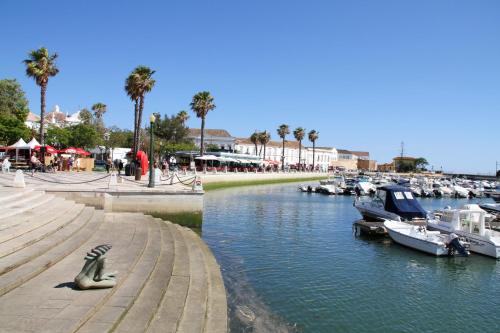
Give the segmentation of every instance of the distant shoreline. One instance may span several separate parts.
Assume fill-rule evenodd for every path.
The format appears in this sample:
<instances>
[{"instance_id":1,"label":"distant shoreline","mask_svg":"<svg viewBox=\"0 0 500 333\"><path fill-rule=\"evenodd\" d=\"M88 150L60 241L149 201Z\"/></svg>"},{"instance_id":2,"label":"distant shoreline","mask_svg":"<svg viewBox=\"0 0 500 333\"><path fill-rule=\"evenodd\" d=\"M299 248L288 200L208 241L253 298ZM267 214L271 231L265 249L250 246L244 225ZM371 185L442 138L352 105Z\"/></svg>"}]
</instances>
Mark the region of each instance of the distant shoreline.
<instances>
[{"instance_id":1,"label":"distant shoreline","mask_svg":"<svg viewBox=\"0 0 500 333\"><path fill-rule=\"evenodd\" d=\"M299 174L301 173L293 174L288 174L275 173L271 174L262 174L254 175L256 174L226 175L208 175L202 176L203 183L203 187L206 192L216 190L235 187L276 184L285 183L312 181L326 179L328 178L328 174L315 174L311 173Z\"/></svg>"}]
</instances>

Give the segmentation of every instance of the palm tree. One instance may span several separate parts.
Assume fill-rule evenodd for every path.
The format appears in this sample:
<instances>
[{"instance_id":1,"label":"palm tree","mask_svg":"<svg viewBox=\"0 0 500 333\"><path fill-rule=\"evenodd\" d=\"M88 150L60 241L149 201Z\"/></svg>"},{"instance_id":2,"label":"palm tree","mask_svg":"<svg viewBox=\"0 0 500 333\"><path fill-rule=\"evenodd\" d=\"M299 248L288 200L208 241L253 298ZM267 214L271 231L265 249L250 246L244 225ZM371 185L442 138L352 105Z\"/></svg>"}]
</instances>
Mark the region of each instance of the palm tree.
<instances>
[{"instance_id":1,"label":"palm tree","mask_svg":"<svg viewBox=\"0 0 500 333\"><path fill-rule=\"evenodd\" d=\"M40 126L40 144L43 146L45 142L44 123L46 102L45 104L46 93L49 77L57 75L59 70L56 66L55 61L58 57L57 53L50 55L46 47L42 47L37 50L33 50L29 52L29 58L23 61L26 66L26 75L35 79L36 84L40 86L41 90L41 106L40 119L41 117ZM44 157L42 153L42 162Z\"/></svg>"},{"instance_id":2,"label":"palm tree","mask_svg":"<svg viewBox=\"0 0 500 333\"><path fill-rule=\"evenodd\" d=\"M103 115L107 110L107 108L106 104L102 103L98 102L100 103L97 103L92 106L92 110L94 111L95 119L95 123L97 131L101 134L104 134L105 128L104 130Z\"/></svg>"},{"instance_id":3,"label":"palm tree","mask_svg":"<svg viewBox=\"0 0 500 333\"><path fill-rule=\"evenodd\" d=\"M127 93L132 99L136 101L136 108L135 126L134 126L136 135L135 136L135 145L134 152L138 151L141 133L140 129L142 121L142 117L144 106L145 94L151 91L154 86L156 81L152 77L155 71L145 66L137 66L134 70L129 76L126 81L125 89ZM138 100L138 107L137 105Z\"/></svg>"},{"instance_id":4,"label":"palm tree","mask_svg":"<svg viewBox=\"0 0 500 333\"><path fill-rule=\"evenodd\" d=\"M255 155L257 155L258 147L257 149L257 144L259 141L259 134L256 129L255 132L250 136L250 140L255 146Z\"/></svg>"},{"instance_id":5,"label":"palm tree","mask_svg":"<svg viewBox=\"0 0 500 333\"><path fill-rule=\"evenodd\" d=\"M277 130L278 135L279 135L282 140L282 155L281 159L282 163L282 171L284 171L285 158L284 154L285 146L285 141L286 135L290 134L289 126L285 124L281 124Z\"/></svg>"},{"instance_id":6,"label":"palm tree","mask_svg":"<svg viewBox=\"0 0 500 333\"><path fill-rule=\"evenodd\" d=\"M137 120L138 120L139 106L139 95L136 83L136 76L132 72L127 78L125 82L125 90L127 94L134 103L134 127L133 138L132 157L134 160L138 150L137 149L138 145L137 138L138 127L139 128Z\"/></svg>"},{"instance_id":7,"label":"palm tree","mask_svg":"<svg viewBox=\"0 0 500 333\"><path fill-rule=\"evenodd\" d=\"M106 104L102 103L98 102L100 103L97 103L92 106L92 110L94 111L95 117L97 119L102 119L103 114L107 111L107 107Z\"/></svg>"},{"instance_id":8,"label":"palm tree","mask_svg":"<svg viewBox=\"0 0 500 333\"><path fill-rule=\"evenodd\" d=\"M313 161L312 166L313 172L315 169L315 143L319 136L319 132L316 131L316 130L312 130L308 133L308 137L311 142L312 142L313 146Z\"/></svg>"},{"instance_id":9,"label":"palm tree","mask_svg":"<svg viewBox=\"0 0 500 333\"><path fill-rule=\"evenodd\" d=\"M203 156L204 150L204 136L205 118L208 112L215 109L216 105L214 103L214 99L208 91L202 91L193 96L192 101L190 104L192 111L196 113L196 116L202 120L201 125L201 133L200 152L200 156Z\"/></svg>"},{"instance_id":10,"label":"palm tree","mask_svg":"<svg viewBox=\"0 0 500 333\"><path fill-rule=\"evenodd\" d=\"M301 159L301 142L303 139L305 135L305 129L301 127L297 127L293 132L293 134L295 138L299 143L299 170L303 169L302 168Z\"/></svg>"},{"instance_id":11,"label":"palm tree","mask_svg":"<svg viewBox=\"0 0 500 333\"><path fill-rule=\"evenodd\" d=\"M264 148L263 150L264 152L263 156L263 160L265 160L266 153L266 149L267 143L269 143L271 137L269 131L268 133L266 129L264 132L259 133L259 141Z\"/></svg>"},{"instance_id":12,"label":"palm tree","mask_svg":"<svg viewBox=\"0 0 500 333\"><path fill-rule=\"evenodd\" d=\"M189 115L188 114L185 110L180 110L182 111L178 112L177 117L182 123L183 126L185 126L185 122L189 119Z\"/></svg>"}]
</instances>

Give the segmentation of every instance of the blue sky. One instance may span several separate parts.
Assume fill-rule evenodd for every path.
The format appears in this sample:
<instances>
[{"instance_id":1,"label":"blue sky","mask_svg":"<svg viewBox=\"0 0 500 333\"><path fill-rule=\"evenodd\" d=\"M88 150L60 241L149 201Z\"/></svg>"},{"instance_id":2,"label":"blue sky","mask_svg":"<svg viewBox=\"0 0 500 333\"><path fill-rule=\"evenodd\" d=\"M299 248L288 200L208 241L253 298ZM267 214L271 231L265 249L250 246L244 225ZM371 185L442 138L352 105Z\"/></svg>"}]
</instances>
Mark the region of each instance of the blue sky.
<instances>
[{"instance_id":1,"label":"blue sky","mask_svg":"<svg viewBox=\"0 0 500 333\"><path fill-rule=\"evenodd\" d=\"M49 82L47 105L51 108L55 103L68 113L100 101L108 105L106 124L132 128L133 106L123 91L124 79L135 66L142 64L155 69L156 87L146 98L145 115L155 112L171 114L188 108L192 95L201 90L210 90L218 107L207 117L207 128L225 128L234 136L248 137L255 129L271 131L273 139L277 139L276 128L283 123L289 124L292 129L299 126L320 131L318 145L369 151L374 159L384 163L399 154L400 144L404 140L407 155L426 157L436 169L473 172L494 172L496 160L500 161L500 1L425 1L263 1L28 1L2 0L0 4L0 27L3 32L0 56L0 78L17 78L27 93L32 111L39 113L39 90L31 79L25 77L22 61L29 50L43 46L59 54L60 74ZM192 114L189 127L199 127L199 120Z\"/></svg>"}]
</instances>

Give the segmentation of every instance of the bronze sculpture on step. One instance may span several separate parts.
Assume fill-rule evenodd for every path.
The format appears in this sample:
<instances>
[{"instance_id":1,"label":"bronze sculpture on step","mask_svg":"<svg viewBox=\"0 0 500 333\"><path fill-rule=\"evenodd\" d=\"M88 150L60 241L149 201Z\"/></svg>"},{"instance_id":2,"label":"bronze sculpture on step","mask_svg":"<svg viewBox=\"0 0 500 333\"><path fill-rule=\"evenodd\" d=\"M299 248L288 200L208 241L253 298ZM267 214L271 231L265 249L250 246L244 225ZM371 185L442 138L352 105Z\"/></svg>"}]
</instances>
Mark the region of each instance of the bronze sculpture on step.
<instances>
[{"instance_id":1,"label":"bronze sculpture on step","mask_svg":"<svg viewBox=\"0 0 500 333\"><path fill-rule=\"evenodd\" d=\"M74 281L78 288L83 290L87 289L106 288L110 288L116 286L116 272L108 273L104 273L105 265L105 253L113 247L108 244L100 245L88 252L85 258L85 263L80 273L76 276Z\"/></svg>"}]
</instances>

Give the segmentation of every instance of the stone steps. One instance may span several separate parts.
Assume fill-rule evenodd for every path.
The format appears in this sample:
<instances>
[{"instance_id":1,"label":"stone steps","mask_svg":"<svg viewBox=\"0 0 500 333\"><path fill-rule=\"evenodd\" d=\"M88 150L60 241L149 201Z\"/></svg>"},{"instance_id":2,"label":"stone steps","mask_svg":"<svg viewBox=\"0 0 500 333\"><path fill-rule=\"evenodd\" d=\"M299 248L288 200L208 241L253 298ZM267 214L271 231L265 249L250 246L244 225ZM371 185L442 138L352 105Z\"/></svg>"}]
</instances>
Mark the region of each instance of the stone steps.
<instances>
[{"instance_id":1,"label":"stone steps","mask_svg":"<svg viewBox=\"0 0 500 333\"><path fill-rule=\"evenodd\" d=\"M32 229L30 224L23 224L21 230L18 232L11 232L14 230L4 230L3 232L9 239L0 243L0 258L1 258L18 251L43 239L72 223L78 222L81 220L80 215L84 210L84 205L71 203L72 208L70 211L47 223L39 225L34 223ZM88 220L88 216L85 216L85 221Z\"/></svg>"},{"instance_id":2,"label":"stone steps","mask_svg":"<svg viewBox=\"0 0 500 333\"><path fill-rule=\"evenodd\" d=\"M0 275L1 275L32 260L48 251L74 236L78 232L82 231L84 227L88 226L91 221L94 214L95 214L94 209L90 207L86 207L75 221L67 226L59 232L52 234L41 240L36 244L32 245L3 258L2 259L0 265ZM93 230L88 230L87 233L91 232ZM92 228L95 224L94 222L91 226Z\"/></svg>"},{"instance_id":3,"label":"stone steps","mask_svg":"<svg viewBox=\"0 0 500 333\"><path fill-rule=\"evenodd\" d=\"M73 205L67 204L70 203L62 198L57 197L50 201L50 206L49 206L42 210L36 208L25 211L21 214L15 215L0 221L0 231L2 231L0 238L0 243L10 239L11 233L22 233L22 230L33 229L40 225L48 223L71 210L72 206ZM6 233L6 229L10 229Z\"/></svg>"},{"instance_id":4,"label":"stone steps","mask_svg":"<svg viewBox=\"0 0 500 333\"><path fill-rule=\"evenodd\" d=\"M21 197L27 193L33 191L32 189L25 189L9 188L8 190L4 190L0 191L0 205L3 205L2 206L7 203Z\"/></svg>"},{"instance_id":5,"label":"stone steps","mask_svg":"<svg viewBox=\"0 0 500 333\"><path fill-rule=\"evenodd\" d=\"M2 205L2 209L0 212L0 219L5 219L12 216L16 215L21 214L26 211L37 208L49 202L54 199L54 195L48 195L43 192L39 191L30 191L21 197Z\"/></svg>"},{"instance_id":6,"label":"stone steps","mask_svg":"<svg viewBox=\"0 0 500 333\"><path fill-rule=\"evenodd\" d=\"M106 213L65 200L48 196L42 192L34 191L28 194L15 193L15 198L5 199L10 210L19 209L17 213L3 220L5 228L0 235L0 332L188 332L227 333L227 308L225 292L219 268L210 250L196 234L189 229L139 213ZM112 244L113 248L106 254L106 271L118 271L117 286L108 289L76 290L73 280L83 266L86 253L92 248L101 244ZM52 207L47 206L48 213L42 211L38 220L34 203L46 198L50 198ZM22 201L22 207L32 207L23 210L15 201ZM5 197L4 193L0 193L0 201ZM6 221L15 221L8 225Z\"/></svg>"}]
</instances>

